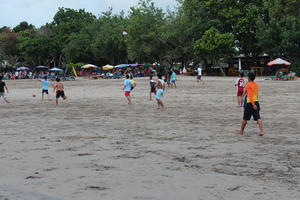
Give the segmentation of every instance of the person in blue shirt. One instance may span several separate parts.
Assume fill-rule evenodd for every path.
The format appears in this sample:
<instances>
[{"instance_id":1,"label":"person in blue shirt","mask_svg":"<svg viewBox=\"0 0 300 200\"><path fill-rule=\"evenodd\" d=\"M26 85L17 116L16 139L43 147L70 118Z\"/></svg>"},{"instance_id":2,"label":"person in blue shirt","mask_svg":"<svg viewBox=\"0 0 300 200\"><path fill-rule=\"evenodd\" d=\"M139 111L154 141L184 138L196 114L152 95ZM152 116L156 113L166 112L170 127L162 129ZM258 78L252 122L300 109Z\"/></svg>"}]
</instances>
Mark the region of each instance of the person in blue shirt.
<instances>
[{"instance_id":1,"label":"person in blue shirt","mask_svg":"<svg viewBox=\"0 0 300 200\"><path fill-rule=\"evenodd\" d=\"M177 88L176 81L177 81L177 77L176 73L172 70L171 81L171 89L174 85L175 88Z\"/></svg>"},{"instance_id":2,"label":"person in blue shirt","mask_svg":"<svg viewBox=\"0 0 300 200\"><path fill-rule=\"evenodd\" d=\"M42 100L44 100L44 94L45 92L48 96L48 99L50 99L49 96L49 85L53 84L49 81L48 80L47 75L46 77L45 75L44 80L39 80L41 79L37 80L40 81L42 85Z\"/></svg>"},{"instance_id":3,"label":"person in blue shirt","mask_svg":"<svg viewBox=\"0 0 300 200\"><path fill-rule=\"evenodd\" d=\"M125 92L125 96L128 101L128 104L131 104L131 98L130 94L132 87L132 83L130 79L129 79L130 77L127 73L126 78L126 80L124 82L124 86L123 91Z\"/></svg>"}]
</instances>

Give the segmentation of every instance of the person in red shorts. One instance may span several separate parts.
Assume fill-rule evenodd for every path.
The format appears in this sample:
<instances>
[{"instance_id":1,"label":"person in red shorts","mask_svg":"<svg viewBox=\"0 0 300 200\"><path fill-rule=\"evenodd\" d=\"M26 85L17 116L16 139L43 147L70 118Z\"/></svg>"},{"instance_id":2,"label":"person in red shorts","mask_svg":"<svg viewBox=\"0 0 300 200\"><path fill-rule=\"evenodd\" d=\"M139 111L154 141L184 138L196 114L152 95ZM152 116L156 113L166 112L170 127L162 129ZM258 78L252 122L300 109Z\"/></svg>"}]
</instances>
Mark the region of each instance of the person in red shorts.
<instances>
[{"instance_id":1,"label":"person in red shorts","mask_svg":"<svg viewBox=\"0 0 300 200\"><path fill-rule=\"evenodd\" d=\"M237 95L238 107L242 107L243 105L243 99L242 95L243 96L246 83L246 79L244 77L244 73L242 72L240 72L240 77L236 80L235 85L235 86L239 86L238 87Z\"/></svg>"},{"instance_id":2,"label":"person in red shorts","mask_svg":"<svg viewBox=\"0 0 300 200\"><path fill-rule=\"evenodd\" d=\"M128 104L131 104L131 98L130 93L132 89L132 83L130 79L129 79L130 77L127 73L126 78L125 82L124 80L124 85L123 89L125 94L126 99L128 100Z\"/></svg>"}]
</instances>

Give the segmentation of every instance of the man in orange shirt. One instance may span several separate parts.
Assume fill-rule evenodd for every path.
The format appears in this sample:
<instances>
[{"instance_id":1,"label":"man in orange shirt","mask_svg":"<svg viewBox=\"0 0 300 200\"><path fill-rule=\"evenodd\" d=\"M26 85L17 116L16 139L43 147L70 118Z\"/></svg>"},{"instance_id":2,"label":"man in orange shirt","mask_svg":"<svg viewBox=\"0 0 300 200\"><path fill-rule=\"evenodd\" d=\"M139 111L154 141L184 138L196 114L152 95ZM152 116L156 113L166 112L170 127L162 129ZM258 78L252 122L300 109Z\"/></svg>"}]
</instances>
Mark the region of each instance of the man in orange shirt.
<instances>
[{"instance_id":1,"label":"man in orange shirt","mask_svg":"<svg viewBox=\"0 0 300 200\"><path fill-rule=\"evenodd\" d=\"M244 109L244 114L241 128L242 129L237 131L238 134L244 134L244 130L247 124L247 121L249 121L253 115L254 120L257 121L260 130L260 134L258 135L262 136L264 135L262 121L260 117L260 108L258 96L259 86L255 81L254 83L255 78L255 74L252 72L251 71L248 75L248 82L245 88L246 88L245 93L244 91L243 98L247 93L247 102Z\"/></svg>"}]
</instances>

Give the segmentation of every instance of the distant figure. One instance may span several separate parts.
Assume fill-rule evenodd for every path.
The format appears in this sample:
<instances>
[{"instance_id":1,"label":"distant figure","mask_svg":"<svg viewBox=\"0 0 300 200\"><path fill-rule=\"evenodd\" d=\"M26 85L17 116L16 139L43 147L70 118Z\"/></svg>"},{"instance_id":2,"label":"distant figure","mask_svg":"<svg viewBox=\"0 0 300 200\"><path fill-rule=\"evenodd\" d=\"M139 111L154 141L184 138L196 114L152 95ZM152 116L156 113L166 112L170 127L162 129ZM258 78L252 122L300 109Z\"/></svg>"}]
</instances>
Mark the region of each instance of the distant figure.
<instances>
[{"instance_id":1,"label":"distant figure","mask_svg":"<svg viewBox=\"0 0 300 200\"><path fill-rule=\"evenodd\" d=\"M131 86L131 92L136 86L136 82L133 78L133 77L132 73L130 76Z\"/></svg>"},{"instance_id":2,"label":"distant figure","mask_svg":"<svg viewBox=\"0 0 300 200\"><path fill-rule=\"evenodd\" d=\"M61 96L63 99L64 100L66 100L67 96L66 98L64 91L64 86L62 82L61 83L60 78L56 78L56 83L55 81L53 92L57 91L56 92L56 105L58 105L58 100Z\"/></svg>"},{"instance_id":3,"label":"distant figure","mask_svg":"<svg viewBox=\"0 0 300 200\"><path fill-rule=\"evenodd\" d=\"M260 117L260 106L258 97L259 95L259 86L255 81L254 83L255 78L255 74L252 72L251 71L248 75L248 82L246 86L246 92L243 94L246 95L247 93L247 102L244 108L244 113L241 129L236 132L239 134L244 134L244 130L247 124L247 121L249 121L253 115L254 120L257 121L260 131L259 135L262 136L264 135L262 121Z\"/></svg>"},{"instance_id":4,"label":"distant figure","mask_svg":"<svg viewBox=\"0 0 300 200\"><path fill-rule=\"evenodd\" d=\"M123 91L125 92L125 96L128 101L129 106L131 103L131 98L130 94L132 89L132 83L129 79L130 77L127 73L126 77L126 81L125 79L124 84Z\"/></svg>"},{"instance_id":5,"label":"distant figure","mask_svg":"<svg viewBox=\"0 0 300 200\"><path fill-rule=\"evenodd\" d=\"M150 102L152 99L152 93L156 94L156 82L152 79L153 77L154 76L150 75Z\"/></svg>"},{"instance_id":6,"label":"distant figure","mask_svg":"<svg viewBox=\"0 0 300 200\"><path fill-rule=\"evenodd\" d=\"M240 77L236 80L235 85L236 86L238 86L237 95L237 97L238 107L242 107L243 105L243 97L245 86L247 81L246 80L244 77L244 73L242 72L240 72Z\"/></svg>"},{"instance_id":7,"label":"distant figure","mask_svg":"<svg viewBox=\"0 0 300 200\"><path fill-rule=\"evenodd\" d=\"M48 101L50 99L49 94L49 85L53 84L49 81L48 80L47 75L46 77L45 75L44 80L37 79L39 80L37 81L40 81L42 85L42 100L44 100L44 93L46 93L48 97Z\"/></svg>"},{"instance_id":8,"label":"distant figure","mask_svg":"<svg viewBox=\"0 0 300 200\"><path fill-rule=\"evenodd\" d=\"M176 81L177 81L177 77L176 73L172 70L171 79L171 89L174 85L175 88L177 88Z\"/></svg>"},{"instance_id":9,"label":"distant figure","mask_svg":"<svg viewBox=\"0 0 300 200\"><path fill-rule=\"evenodd\" d=\"M7 99L5 93L5 88L8 94L9 92L5 82L2 81L3 77L1 74L0 79L0 97L2 97L6 103L10 103Z\"/></svg>"},{"instance_id":10,"label":"distant figure","mask_svg":"<svg viewBox=\"0 0 300 200\"><path fill-rule=\"evenodd\" d=\"M156 109L162 109L163 111L164 105L162 101L162 98L164 93L165 87L165 82L166 81L162 80L162 75L159 74L158 76L158 80L156 82L156 97L158 108Z\"/></svg>"},{"instance_id":11,"label":"distant figure","mask_svg":"<svg viewBox=\"0 0 300 200\"><path fill-rule=\"evenodd\" d=\"M204 83L204 81L202 79L202 69L200 65L197 69L197 81L198 83L202 82L203 85Z\"/></svg>"}]
</instances>

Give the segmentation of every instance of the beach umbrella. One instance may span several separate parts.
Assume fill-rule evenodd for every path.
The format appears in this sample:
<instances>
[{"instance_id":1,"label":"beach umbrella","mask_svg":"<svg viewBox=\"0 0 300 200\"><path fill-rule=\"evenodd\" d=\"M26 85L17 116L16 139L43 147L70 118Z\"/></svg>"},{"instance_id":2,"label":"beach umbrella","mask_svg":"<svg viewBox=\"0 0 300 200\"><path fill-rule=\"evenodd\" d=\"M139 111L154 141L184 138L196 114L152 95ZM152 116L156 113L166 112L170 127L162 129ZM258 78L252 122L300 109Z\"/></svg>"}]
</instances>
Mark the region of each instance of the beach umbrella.
<instances>
[{"instance_id":1,"label":"beach umbrella","mask_svg":"<svg viewBox=\"0 0 300 200\"><path fill-rule=\"evenodd\" d=\"M50 67L39 65L41 66L37 66L34 68L39 69L48 69Z\"/></svg>"},{"instance_id":2,"label":"beach umbrella","mask_svg":"<svg viewBox=\"0 0 300 200\"><path fill-rule=\"evenodd\" d=\"M102 69L107 71L110 70L114 69L115 67L111 65L106 65L102 67Z\"/></svg>"},{"instance_id":3,"label":"beach umbrella","mask_svg":"<svg viewBox=\"0 0 300 200\"><path fill-rule=\"evenodd\" d=\"M125 64L121 64L114 67L119 69L123 68L126 68L128 66Z\"/></svg>"},{"instance_id":4,"label":"beach umbrella","mask_svg":"<svg viewBox=\"0 0 300 200\"><path fill-rule=\"evenodd\" d=\"M138 67L140 65L138 64L129 64L126 66L133 67Z\"/></svg>"},{"instance_id":5,"label":"beach umbrella","mask_svg":"<svg viewBox=\"0 0 300 200\"><path fill-rule=\"evenodd\" d=\"M267 65L270 66L282 65L287 66L291 65L291 63L280 58L278 58L268 63Z\"/></svg>"},{"instance_id":6,"label":"beach umbrella","mask_svg":"<svg viewBox=\"0 0 300 200\"><path fill-rule=\"evenodd\" d=\"M57 72L62 72L63 70L59 68L53 68L48 71Z\"/></svg>"},{"instance_id":7,"label":"beach umbrella","mask_svg":"<svg viewBox=\"0 0 300 200\"><path fill-rule=\"evenodd\" d=\"M24 71L29 70L29 68L24 66L17 68L17 71Z\"/></svg>"},{"instance_id":8,"label":"beach umbrella","mask_svg":"<svg viewBox=\"0 0 300 200\"><path fill-rule=\"evenodd\" d=\"M88 69L97 68L97 66L92 64L87 64L81 67L83 69Z\"/></svg>"}]
</instances>

